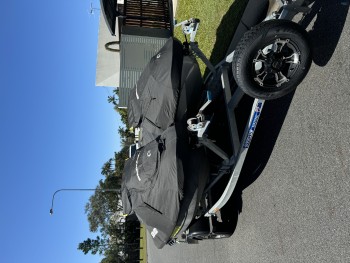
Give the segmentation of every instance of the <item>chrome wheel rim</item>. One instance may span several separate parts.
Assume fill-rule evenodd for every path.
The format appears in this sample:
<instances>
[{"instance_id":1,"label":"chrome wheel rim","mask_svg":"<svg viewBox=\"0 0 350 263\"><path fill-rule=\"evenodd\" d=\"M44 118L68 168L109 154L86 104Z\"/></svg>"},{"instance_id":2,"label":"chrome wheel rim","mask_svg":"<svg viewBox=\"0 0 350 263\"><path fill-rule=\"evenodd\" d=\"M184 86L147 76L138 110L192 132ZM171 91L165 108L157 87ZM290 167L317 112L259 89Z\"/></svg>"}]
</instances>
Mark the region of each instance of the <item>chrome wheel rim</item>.
<instances>
[{"instance_id":1,"label":"chrome wheel rim","mask_svg":"<svg viewBox=\"0 0 350 263\"><path fill-rule=\"evenodd\" d=\"M269 44L263 48L258 50L256 54L253 58L252 64L253 78L254 80L259 86L267 88L279 88L284 84L288 82L298 69L300 64L300 55L301 53L298 47L294 42L289 39L283 39L277 38L274 42Z\"/></svg>"}]
</instances>

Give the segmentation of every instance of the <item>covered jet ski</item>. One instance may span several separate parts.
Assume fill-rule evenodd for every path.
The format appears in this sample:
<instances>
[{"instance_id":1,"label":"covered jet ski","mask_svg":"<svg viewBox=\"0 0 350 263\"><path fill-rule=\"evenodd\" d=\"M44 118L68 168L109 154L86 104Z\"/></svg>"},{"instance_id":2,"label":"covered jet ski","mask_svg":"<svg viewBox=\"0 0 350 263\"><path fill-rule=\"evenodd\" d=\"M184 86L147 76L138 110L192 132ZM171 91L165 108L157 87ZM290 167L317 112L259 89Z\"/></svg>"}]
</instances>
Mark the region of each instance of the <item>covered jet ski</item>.
<instances>
[{"instance_id":1,"label":"covered jet ski","mask_svg":"<svg viewBox=\"0 0 350 263\"><path fill-rule=\"evenodd\" d=\"M129 126L135 128L140 127L143 133L141 144L145 145L153 140L169 127L174 124L180 90L181 71L183 62L182 47L181 43L171 38L170 38L159 52L153 57L144 70L135 86L131 91L129 98L128 115Z\"/></svg>"},{"instance_id":2,"label":"covered jet ski","mask_svg":"<svg viewBox=\"0 0 350 263\"><path fill-rule=\"evenodd\" d=\"M190 148L186 121L189 117L194 115L197 110L196 102L202 93L202 80L197 62L192 56L184 55L183 45L177 40L170 38L159 52L154 56L146 67L137 83L130 93L128 111L128 120L130 127L138 128L141 132L139 143L139 148L133 156L126 161L123 178L122 197L124 213L135 212L140 221L145 224L158 248L164 247L176 230L187 226L191 222L201 196L209 174L209 168L206 163L203 149L194 149Z\"/></svg>"}]
</instances>

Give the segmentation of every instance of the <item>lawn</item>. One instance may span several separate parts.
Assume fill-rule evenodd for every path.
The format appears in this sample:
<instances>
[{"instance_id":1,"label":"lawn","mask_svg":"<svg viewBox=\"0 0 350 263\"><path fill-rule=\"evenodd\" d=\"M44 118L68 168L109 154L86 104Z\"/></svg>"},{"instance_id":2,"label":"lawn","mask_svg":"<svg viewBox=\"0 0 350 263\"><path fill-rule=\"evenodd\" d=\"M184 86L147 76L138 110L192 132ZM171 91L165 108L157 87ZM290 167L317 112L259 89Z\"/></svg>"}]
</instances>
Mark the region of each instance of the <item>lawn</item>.
<instances>
[{"instance_id":1,"label":"lawn","mask_svg":"<svg viewBox=\"0 0 350 263\"><path fill-rule=\"evenodd\" d=\"M194 17L201 20L196 40L199 44L199 47L214 65L223 59L229 46L238 22L241 15L248 0L222 0L218 1L210 0L179 0L176 15L176 20L179 22ZM175 35L179 40L184 41L184 38L180 28L175 28ZM200 63L201 70L204 75L205 64Z\"/></svg>"},{"instance_id":2,"label":"lawn","mask_svg":"<svg viewBox=\"0 0 350 263\"><path fill-rule=\"evenodd\" d=\"M143 263L147 263L147 245L146 238L147 240L146 233L146 229L144 225L142 224L141 223L140 236L140 257L138 258L143 259L139 262Z\"/></svg>"}]
</instances>

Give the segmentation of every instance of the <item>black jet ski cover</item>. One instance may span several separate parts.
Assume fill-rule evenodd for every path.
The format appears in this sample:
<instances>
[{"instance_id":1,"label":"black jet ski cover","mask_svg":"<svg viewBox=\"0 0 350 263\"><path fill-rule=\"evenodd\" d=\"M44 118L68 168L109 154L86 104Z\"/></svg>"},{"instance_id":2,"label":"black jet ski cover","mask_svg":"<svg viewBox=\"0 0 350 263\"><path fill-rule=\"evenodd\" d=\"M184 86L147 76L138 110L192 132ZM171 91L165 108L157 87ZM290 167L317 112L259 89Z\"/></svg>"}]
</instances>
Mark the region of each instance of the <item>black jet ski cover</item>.
<instances>
[{"instance_id":1,"label":"black jet ski cover","mask_svg":"<svg viewBox=\"0 0 350 263\"><path fill-rule=\"evenodd\" d=\"M140 221L145 224L153 239L155 244L158 248L162 248L168 241L175 227L180 209L180 201L183 196L183 190L184 174L181 160L186 158L185 153L186 144L177 138L175 127L171 126L160 136L145 146L137 150L136 154L126 162L124 170L122 189L123 213L129 213L133 210Z\"/></svg>"},{"instance_id":2,"label":"black jet ski cover","mask_svg":"<svg viewBox=\"0 0 350 263\"><path fill-rule=\"evenodd\" d=\"M173 38L169 38L166 43L154 57L150 61L144 70L135 86L131 91L129 98L128 111L128 122L130 127L140 127L142 131L142 138L139 144L144 145L153 140L174 123L175 116L178 102L183 58L183 48L181 43Z\"/></svg>"}]
</instances>

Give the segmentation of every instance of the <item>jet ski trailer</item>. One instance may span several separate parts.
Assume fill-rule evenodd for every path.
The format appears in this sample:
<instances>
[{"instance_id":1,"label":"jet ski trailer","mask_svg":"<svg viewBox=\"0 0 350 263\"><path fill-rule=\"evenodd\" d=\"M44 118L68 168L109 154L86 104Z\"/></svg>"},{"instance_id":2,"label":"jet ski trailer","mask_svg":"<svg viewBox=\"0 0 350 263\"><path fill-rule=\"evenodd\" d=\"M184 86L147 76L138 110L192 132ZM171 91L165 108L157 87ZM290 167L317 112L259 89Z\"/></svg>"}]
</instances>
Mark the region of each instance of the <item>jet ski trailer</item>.
<instances>
[{"instance_id":1,"label":"jet ski trailer","mask_svg":"<svg viewBox=\"0 0 350 263\"><path fill-rule=\"evenodd\" d=\"M184 34L190 34L190 45L193 51L206 65L210 72L205 82L205 86L208 91L207 100L200 109L196 117L188 120L188 129L196 134L199 144L204 146L222 160L215 177L211 177L203 193L202 206L203 216L196 215L189 226L179 238L175 236L167 243L171 245L178 242L193 243L194 240L225 238L232 235L233 230L222 222L220 211L231 197L235 189L264 105L265 100L275 99L283 96L294 90L306 75L310 67L311 61L311 50L306 33L299 25L291 21L298 12L305 15L311 10L309 6L312 1L249 1L231 45L234 45L235 50L226 56L224 60L214 67L199 49L194 40L199 25L197 19L191 19L178 24L182 26ZM219 86L223 92L228 134L230 139L231 155L209 139L207 132L215 115L207 117L204 113L211 102L210 90L212 85L218 86L218 75L220 79ZM254 98L243 132L239 132L235 112L245 94L247 94ZM211 191L220 180L229 175L226 185L221 195L217 199L213 200ZM261 12L266 6L267 2L270 2L267 11L261 21ZM239 88L233 88L232 74Z\"/></svg>"},{"instance_id":2,"label":"jet ski trailer","mask_svg":"<svg viewBox=\"0 0 350 263\"><path fill-rule=\"evenodd\" d=\"M281 97L294 90L307 74L311 63L311 50L305 30L290 20L298 13L307 14L310 10L309 5L311 1L294 0L290 1L270 1L253 0L249 1L232 41L235 50L229 54L218 65L213 66L203 54L194 40L200 23L199 19L190 19L175 25L181 26L184 34L189 35L190 41L183 45L205 63L210 72L204 82L205 98L195 117L187 118L187 127L192 147L199 149L205 149L206 157L202 164L210 163L210 172L202 188L197 181L193 180L198 190L189 197L185 187L183 198L176 206L178 216L176 222L172 223L171 228L161 231L161 227L165 228L165 219L159 221L160 228L156 227L149 212L144 218L135 211L140 220L145 223L158 248L163 247L165 243L171 245L181 242L193 243L199 240L230 237L233 232L222 221L220 212L233 194L262 112L265 101ZM235 112L245 98L244 93L250 96L253 101L244 125L237 121L237 116ZM217 193L213 191L224 177L226 181L222 194L214 198ZM143 201L155 213L164 216L162 212ZM126 191L124 195L123 204L128 202L131 194ZM139 149L138 156L133 158L136 167L142 153ZM222 137L226 137L226 142L222 143ZM192 198L196 193L198 198ZM159 236L163 237L156 241Z\"/></svg>"}]
</instances>

